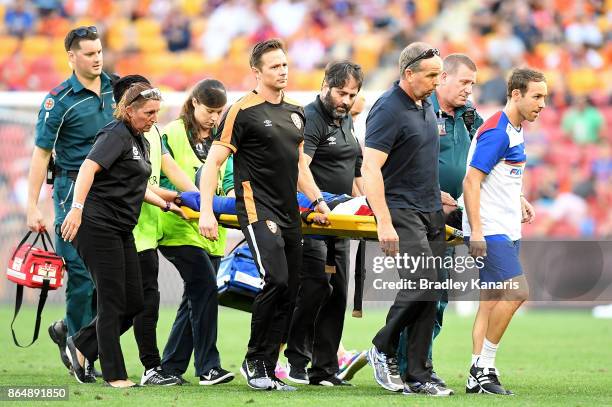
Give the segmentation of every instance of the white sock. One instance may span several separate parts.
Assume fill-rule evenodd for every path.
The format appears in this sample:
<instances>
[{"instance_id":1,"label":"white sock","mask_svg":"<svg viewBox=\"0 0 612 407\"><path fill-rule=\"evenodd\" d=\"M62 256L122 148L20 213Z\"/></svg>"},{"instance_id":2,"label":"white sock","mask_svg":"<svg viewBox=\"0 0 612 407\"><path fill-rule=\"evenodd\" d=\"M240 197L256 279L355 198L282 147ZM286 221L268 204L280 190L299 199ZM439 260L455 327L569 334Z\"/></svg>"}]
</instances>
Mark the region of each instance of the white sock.
<instances>
[{"instance_id":1,"label":"white sock","mask_svg":"<svg viewBox=\"0 0 612 407\"><path fill-rule=\"evenodd\" d=\"M493 368L495 363L496 352L499 344L494 344L485 338L484 340L480 358L478 359L477 364L478 367L488 367Z\"/></svg>"},{"instance_id":2,"label":"white sock","mask_svg":"<svg viewBox=\"0 0 612 407\"><path fill-rule=\"evenodd\" d=\"M471 365L477 364L476 363L479 358L480 358L480 354L472 354Z\"/></svg>"}]
</instances>

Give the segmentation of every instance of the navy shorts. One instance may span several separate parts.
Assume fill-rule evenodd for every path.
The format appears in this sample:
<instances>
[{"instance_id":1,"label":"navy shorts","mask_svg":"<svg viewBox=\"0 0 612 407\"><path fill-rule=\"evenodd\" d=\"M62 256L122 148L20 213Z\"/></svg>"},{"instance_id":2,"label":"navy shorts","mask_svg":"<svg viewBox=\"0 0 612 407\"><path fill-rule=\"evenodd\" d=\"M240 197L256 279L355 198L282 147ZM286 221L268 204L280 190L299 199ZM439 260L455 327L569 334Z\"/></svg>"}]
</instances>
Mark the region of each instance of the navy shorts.
<instances>
[{"instance_id":1,"label":"navy shorts","mask_svg":"<svg viewBox=\"0 0 612 407\"><path fill-rule=\"evenodd\" d=\"M481 282L500 282L505 281L523 274L523 272L519 257L520 244L520 240L512 241L507 235L501 234L484 236L487 243L487 255L483 261L483 267L479 269L479 277ZM469 243L469 237L465 237L465 241Z\"/></svg>"}]
</instances>

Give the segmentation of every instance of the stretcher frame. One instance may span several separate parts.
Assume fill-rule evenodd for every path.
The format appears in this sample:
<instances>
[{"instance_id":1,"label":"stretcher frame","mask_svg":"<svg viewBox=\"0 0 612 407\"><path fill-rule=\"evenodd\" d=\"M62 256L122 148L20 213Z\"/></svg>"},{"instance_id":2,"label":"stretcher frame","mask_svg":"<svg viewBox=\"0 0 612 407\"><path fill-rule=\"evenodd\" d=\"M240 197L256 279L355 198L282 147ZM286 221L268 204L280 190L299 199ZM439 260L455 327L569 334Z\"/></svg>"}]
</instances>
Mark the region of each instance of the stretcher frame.
<instances>
[{"instance_id":1,"label":"stretcher frame","mask_svg":"<svg viewBox=\"0 0 612 407\"><path fill-rule=\"evenodd\" d=\"M344 238L355 239L378 240L376 222L374 216L369 216L338 214L330 213L328 216L329 225L321 225L314 223L306 223L302 219L302 233L305 235L314 235L340 237ZM453 246L463 244L463 232L446 224L446 243ZM225 227L240 230L237 215L222 214L217 217L219 224ZM185 206L181 206L183 212L191 219L199 219L199 213ZM306 219L310 222L314 219L315 214L311 213Z\"/></svg>"}]
</instances>

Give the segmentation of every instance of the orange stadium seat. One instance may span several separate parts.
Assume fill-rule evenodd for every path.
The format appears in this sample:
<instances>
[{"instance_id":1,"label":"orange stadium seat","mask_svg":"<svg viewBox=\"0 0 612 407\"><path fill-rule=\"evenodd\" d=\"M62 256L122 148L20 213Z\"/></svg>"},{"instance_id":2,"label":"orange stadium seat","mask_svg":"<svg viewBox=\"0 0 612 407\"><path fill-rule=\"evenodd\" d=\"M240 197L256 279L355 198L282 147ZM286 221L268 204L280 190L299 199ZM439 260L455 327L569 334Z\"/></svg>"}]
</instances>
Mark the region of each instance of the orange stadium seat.
<instances>
[{"instance_id":1,"label":"orange stadium seat","mask_svg":"<svg viewBox=\"0 0 612 407\"><path fill-rule=\"evenodd\" d=\"M354 42L355 47L354 52L354 62L359 64L365 72L375 69L378 65L380 53L382 52L381 44L383 43L382 39L379 35L372 33L367 33L357 37Z\"/></svg>"},{"instance_id":2,"label":"orange stadium seat","mask_svg":"<svg viewBox=\"0 0 612 407\"><path fill-rule=\"evenodd\" d=\"M191 26L191 33L192 43L197 44L199 39L206 29L207 25L207 19L202 17L192 18L190 28Z\"/></svg>"},{"instance_id":3,"label":"orange stadium seat","mask_svg":"<svg viewBox=\"0 0 612 407\"><path fill-rule=\"evenodd\" d=\"M22 49L23 54L26 59L31 60L37 58L42 55L46 55L52 46L52 42L51 38L45 36L37 35L29 36L24 38L23 42Z\"/></svg>"},{"instance_id":4,"label":"orange stadium seat","mask_svg":"<svg viewBox=\"0 0 612 407\"><path fill-rule=\"evenodd\" d=\"M205 71L207 64L202 54L198 52L188 51L181 53L178 63L178 69L182 72L187 75L191 75L200 72Z\"/></svg>"},{"instance_id":5,"label":"orange stadium seat","mask_svg":"<svg viewBox=\"0 0 612 407\"><path fill-rule=\"evenodd\" d=\"M591 68L578 68L568 72L567 76L567 80L568 86L571 92L575 94L582 95L586 94L597 89L601 85L598 80L595 70Z\"/></svg>"},{"instance_id":6,"label":"orange stadium seat","mask_svg":"<svg viewBox=\"0 0 612 407\"><path fill-rule=\"evenodd\" d=\"M197 17L206 6L207 1L202 1L182 0L177 1L180 5L182 11L189 17Z\"/></svg>"},{"instance_id":7,"label":"orange stadium seat","mask_svg":"<svg viewBox=\"0 0 612 407\"><path fill-rule=\"evenodd\" d=\"M146 41L147 38L153 37L161 34L161 27L160 23L156 20L151 18L140 18L135 21L134 24L138 36L143 38Z\"/></svg>"},{"instance_id":8,"label":"orange stadium seat","mask_svg":"<svg viewBox=\"0 0 612 407\"><path fill-rule=\"evenodd\" d=\"M166 73L175 71L176 68L179 62L171 53L166 51L158 52L152 52L147 51L141 53L141 68L142 72L152 75L163 75Z\"/></svg>"},{"instance_id":9,"label":"orange stadium seat","mask_svg":"<svg viewBox=\"0 0 612 407\"><path fill-rule=\"evenodd\" d=\"M167 43L165 38L161 34L157 34L149 37L145 37L139 34L136 40L136 44L139 50L148 53L158 53L167 51Z\"/></svg>"},{"instance_id":10,"label":"orange stadium seat","mask_svg":"<svg viewBox=\"0 0 612 407\"><path fill-rule=\"evenodd\" d=\"M127 19L118 19L112 22L114 23L108 28L107 38L108 44L107 44L110 49L119 51L124 50L126 45L130 42L126 41L126 37L129 32L130 24Z\"/></svg>"},{"instance_id":11,"label":"orange stadium seat","mask_svg":"<svg viewBox=\"0 0 612 407\"><path fill-rule=\"evenodd\" d=\"M4 35L0 37L0 44L3 44L0 47L0 59L3 59L13 54L18 47L20 43L19 39L12 36Z\"/></svg>"}]
</instances>

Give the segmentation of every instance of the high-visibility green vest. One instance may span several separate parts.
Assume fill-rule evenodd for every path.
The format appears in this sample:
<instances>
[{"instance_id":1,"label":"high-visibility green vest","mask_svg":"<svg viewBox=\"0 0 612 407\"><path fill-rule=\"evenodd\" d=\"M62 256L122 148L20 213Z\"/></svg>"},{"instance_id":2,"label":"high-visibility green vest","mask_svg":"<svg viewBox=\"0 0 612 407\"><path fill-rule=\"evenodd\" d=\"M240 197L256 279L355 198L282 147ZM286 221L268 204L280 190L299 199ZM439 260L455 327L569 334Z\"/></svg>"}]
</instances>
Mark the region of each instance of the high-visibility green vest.
<instances>
[{"instance_id":1,"label":"high-visibility green vest","mask_svg":"<svg viewBox=\"0 0 612 407\"><path fill-rule=\"evenodd\" d=\"M205 238L200 234L199 229L198 220L185 220L171 212L161 213L160 217L163 231L163 236L159 243L161 246L183 246L188 245L202 248L212 255L223 256L224 252L226 240L226 231L224 227L219 226L219 239L216 241L212 241ZM189 178L195 181L195 173L202 164L194 152L189 141L186 129L182 120L178 119L165 126L163 133L163 137L171 154L178 165L185 173ZM224 170L225 164L221 168L221 175Z\"/></svg>"},{"instance_id":2,"label":"high-visibility green vest","mask_svg":"<svg viewBox=\"0 0 612 407\"><path fill-rule=\"evenodd\" d=\"M162 236L162 229L159 217L161 210L156 206L143 202L137 225L133 228L133 233L136 247L138 252L151 249L156 249L158 245L158 241ZM150 146L149 157L151 163L152 171L149 180L149 185L157 186L159 184L161 168L161 135L158 128L155 125L150 131L144 134Z\"/></svg>"}]
</instances>

